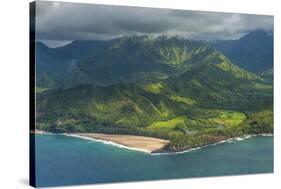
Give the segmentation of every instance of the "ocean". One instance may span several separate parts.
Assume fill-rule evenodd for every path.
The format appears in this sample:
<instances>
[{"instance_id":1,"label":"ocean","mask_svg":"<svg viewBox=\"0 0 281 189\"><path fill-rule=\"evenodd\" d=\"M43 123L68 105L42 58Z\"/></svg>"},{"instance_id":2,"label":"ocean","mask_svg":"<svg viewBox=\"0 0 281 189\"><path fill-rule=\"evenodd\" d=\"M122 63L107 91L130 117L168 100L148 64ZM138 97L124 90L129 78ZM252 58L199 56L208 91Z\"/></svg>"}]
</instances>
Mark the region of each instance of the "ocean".
<instances>
[{"instance_id":1,"label":"ocean","mask_svg":"<svg viewBox=\"0 0 281 189\"><path fill-rule=\"evenodd\" d=\"M266 136L253 137L240 141L220 144L180 154L153 155L138 151L131 150L95 141L60 135L44 135L36 134L35 138L36 176L36 186L41 187L71 185L120 182L187 178L249 174L273 173L273 136Z\"/></svg>"}]
</instances>

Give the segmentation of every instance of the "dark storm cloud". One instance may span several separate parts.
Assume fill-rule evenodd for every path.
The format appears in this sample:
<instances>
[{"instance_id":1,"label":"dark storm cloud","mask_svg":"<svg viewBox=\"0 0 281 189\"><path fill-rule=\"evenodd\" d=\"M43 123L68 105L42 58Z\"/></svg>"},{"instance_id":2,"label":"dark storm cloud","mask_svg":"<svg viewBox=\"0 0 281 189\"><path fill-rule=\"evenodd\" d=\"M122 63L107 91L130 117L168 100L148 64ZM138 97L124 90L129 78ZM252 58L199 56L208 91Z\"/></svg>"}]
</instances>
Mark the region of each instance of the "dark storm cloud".
<instances>
[{"instance_id":1,"label":"dark storm cloud","mask_svg":"<svg viewBox=\"0 0 281 189\"><path fill-rule=\"evenodd\" d=\"M219 13L194 11L159 9L112 6L98 5L41 1L37 1L36 24L37 40L63 40L106 39L126 35L144 34L159 35L177 35L188 38L209 40L218 39L230 39L239 37L243 34L256 29L272 30L273 24L273 16L264 16L240 14Z\"/></svg>"}]
</instances>

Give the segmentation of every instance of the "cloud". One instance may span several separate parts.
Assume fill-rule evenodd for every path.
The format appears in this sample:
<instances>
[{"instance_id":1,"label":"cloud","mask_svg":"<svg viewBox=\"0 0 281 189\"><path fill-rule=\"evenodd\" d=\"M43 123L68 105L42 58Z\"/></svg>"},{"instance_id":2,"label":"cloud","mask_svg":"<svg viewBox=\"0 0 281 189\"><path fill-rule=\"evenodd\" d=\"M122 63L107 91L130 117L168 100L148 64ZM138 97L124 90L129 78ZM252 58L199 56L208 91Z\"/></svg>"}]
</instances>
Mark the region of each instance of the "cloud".
<instances>
[{"instance_id":1,"label":"cloud","mask_svg":"<svg viewBox=\"0 0 281 189\"><path fill-rule=\"evenodd\" d=\"M44 42L44 44L51 48L54 48L64 46L74 41L72 40L52 40L46 39L48 40L40 40Z\"/></svg>"},{"instance_id":2,"label":"cloud","mask_svg":"<svg viewBox=\"0 0 281 189\"><path fill-rule=\"evenodd\" d=\"M147 34L156 35L177 35L188 38L204 40L223 39L231 39L236 38L252 30L259 29L272 30L273 26L273 16L242 14L222 13L212 12L194 11L150 8L142 8L119 6L88 4L68 3L60 2L36 1L36 36L37 40L49 40L58 41L101 39L107 39L125 35Z\"/></svg>"}]
</instances>

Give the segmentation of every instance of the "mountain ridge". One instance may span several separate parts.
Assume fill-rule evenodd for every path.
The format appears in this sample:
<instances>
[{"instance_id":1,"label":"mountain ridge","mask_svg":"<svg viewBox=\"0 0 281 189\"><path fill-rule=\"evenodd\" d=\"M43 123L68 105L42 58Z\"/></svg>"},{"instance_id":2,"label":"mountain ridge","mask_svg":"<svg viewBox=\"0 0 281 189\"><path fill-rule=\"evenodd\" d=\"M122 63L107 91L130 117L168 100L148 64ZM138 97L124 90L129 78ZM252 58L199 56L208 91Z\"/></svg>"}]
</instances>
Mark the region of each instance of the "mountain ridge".
<instances>
[{"instance_id":1,"label":"mountain ridge","mask_svg":"<svg viewBox=\"0 0 281 189\"><path fill-rule=\"evenodd\" d=\"M86 41L82 42L78 41L73 41L72 43L65 46L46 50L46 52L49 56L58 61L63 62L64 68L64 73L56 73L63 76L56 84L56 87L69 87L72 85L87 83L108 85L120 82L129 81L158 81L162 78L166 78L186 70L194 64L204 61L209 61L205 59L213 54L216 56L223 56L209 44L201 42L190 41L176 37L166 38L168 37L149 38L148 36L135 36L131 37L123 37L106 41L100 41L97 45L95 41ZM57 55L61 53L64 54L70 49L69 55L75 49L83 44L88 44L80 52L84 55L76 59L74 54L72 59L66 59L66 61L60 61L64 55ZM37 62L40 66L40 61ZM88 46L93 46L88 48Z\"/></svg>"},{"instance_id":2,"label":"mountain ridge","mask_svg":"<svg viewBox=\"0 0 281 189\"><path fill-rule=\"evenodd\" d=\"M257 30L250 32L244 36L237 40L221 41L212 45L224 54L235 64L247 70L258 74L264 72L273 68L273 35L263 30Z\"/></svg>"}]
</instances>

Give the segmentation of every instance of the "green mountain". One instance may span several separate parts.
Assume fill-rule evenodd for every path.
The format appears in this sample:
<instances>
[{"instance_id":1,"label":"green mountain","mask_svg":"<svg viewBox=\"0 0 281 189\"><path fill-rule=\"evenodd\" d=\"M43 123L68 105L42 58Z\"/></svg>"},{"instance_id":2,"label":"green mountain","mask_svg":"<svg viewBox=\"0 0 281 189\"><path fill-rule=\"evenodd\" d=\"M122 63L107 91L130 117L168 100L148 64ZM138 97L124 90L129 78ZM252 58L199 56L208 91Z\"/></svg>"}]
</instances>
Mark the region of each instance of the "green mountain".
<instances>
[{"instance_id":1,"label":"green mountain","mask_svg":"<svg viewBox=\"0 0 281 189\"><path fill-rule=\"evenodd\" d=\"M66 46L54 48L50 48L45 45L41 42L36 42L35 46L36 50L36 77L37 87L42 89L57 88L62 87L62 84L67 76L75 70L77 70L77 61L83 57L87 56L88 54L95 53L101 49L106 48L110 45L111 41L103 41L97 40L99 41L74 41Z\"/></svg>"},{"instance_id":2,"label":"green mountain","mask_svg":"<svg viewBox=\"0 0 281 189\"><path fill-rule=\"evenodd\" d=\"M225 56L218 52L216 52L211 55L208 61L195 65L191 69L176 77L171 77L167 80L170 87L183 96L193 96L194 99L199 102L201 106L208 107L213 107L227 109L238 109L243 110L245 106L248 109L252 108L257 110L259 107L258 103L262 104L260 108L264 108L270 102L268 98L263 98L263 94L270 93L271 85L266 84L265 81L256 75L248 72L231 63Z\"/></svg>"},{"instance_id":3,"label":"green mountain","mask_svg":"<svg viewBox=\"0 0 281 189\"><path fill-rule=\"evenodd\" d=\"M48 90L37 94L37 128L54 132L94 132L128 134L152 136L169 139L171 141L165 150L180 150L217 141L231 137L240 136L244 134L272 132L273 128L272 121L272 85L256 75L236 66L220 52L204 43L190 41L177 38L151 38L147 36L135 36L133 37L124 37L112 40L109 46L101 48L76 61L75 66L71 69L69 68L64 80L58 82L61 87ZM69 60L64 63L69 64Z\"/></svg>"},{"instance_id":4,"label":"green mountain","mask_svg":"<svg viewBox=\"0 0 281 189\"><path fill-rule=\"evenodd\" d=\"M273 67L273 33L268 32L263 30L256 30L249 33L238 40L221 41L214 44L214 47L225 54L233 63L245 69L255 73L262 73L274 68Z\"/></svg>"},{"instance_id":5,"label":"green mountain","mask_svg":"<svg viewBox=\"0 0 281 189\"><path fill-rule=\"evenodd\" d=\"M50 48L39 42L36 43L37 75L37 86L40 88L57 88L62 87L66 88L80 84L93 84L104 85L115 84L121 82L140 82L147 83L167 78L178 73L186 70L189 65L201 61L206 56L214 50L212 46L224 53L232 62L240 67L253 72L258 73L268 81L272 80L272 75L268 75L273 66L273 36L265 31L257 30L250 33L238 40L222 41L209 45L206 43L191 41L175 37L170 38L164 37L153 38L148 36L139 36L123 37L106 41L99 40L91 41L74 41L66 46L55 48Z\"/></svg>"},{"instance_id":6,"label":"green mountain","mask_svg":"<svg viewBox=\"0 0 281 189\"><path fill-rule=\"evenodd\" d=\"M89 42L75 41L67 46L53 49L45 49L44 53L48 54L49 58L59 61L60 65L64 65L64 73L59 70L53 70L54 75L62 76L59 78L50 76L49 80L53 81L54 85L50 85L49 88L60 87L66 88L80 84L91 84L106 85L115 84L121 82L134 82L147 83L164 79L170 76L183 72L192 64L201 61L210 52L215 50L206 44L182 39L176 37L172 38L161 37L157 38L153 38L146 36L134 36L130 37L123 37L107 41L93 41ZM39 66L45 63L43 53L37 54ZM50 61L49 67L54 67L53 61ZM41 83L47 82L44 80L39 82L39 88ZM70 55L66 58L67 51ZM36 75L41 77L41 72ZM79 51L74 54L75 50Z\"/></svg>"},{"instance_id":7,"label":"green mountain","mask_svg":"<svg viewBox=\"0 0 281 189\"><path fill-rule=\"evenodd\" d=\"M37 86L39 86L42 88L50 87L54 87L55 85L55 83L57 83L59 79L57 73L61 72L60 71L60 62L51 56L50 55L48 51L50 49L42 43L36 43L36 74Z\"/></svg>"},{"instance_id":8,"label":"green mountain","mask_svg":"<svg viewBox=\"0 0 281 189\"><path fill-rule=\"evenodd\" d=\"M204 56L203 52L211 51L213 49L206 45L202 46L202 44L176 38L166 38L162 37L154 39L147 36L134 36L132 37L124 37L117 39L111 41L111 46L107 48L104 48L97 53L93 53L82 59L81 58L77 64L77 69L72 72L64 81L63 86L67 87L79 84L91 83L92 84L106 85L115 84L121 82L133 82L148 83L152 81L156 81L167 78L171 75L176 74L185 70L190 62L194 63L199 60Z\"/></svg>"}]
</instances>

